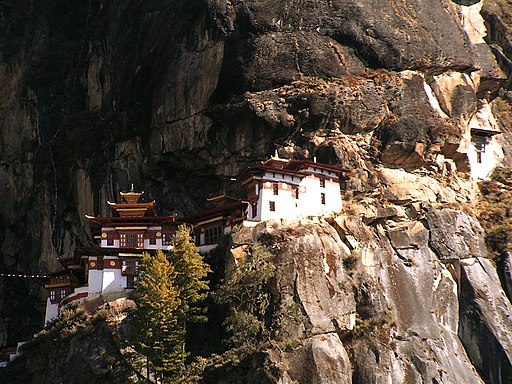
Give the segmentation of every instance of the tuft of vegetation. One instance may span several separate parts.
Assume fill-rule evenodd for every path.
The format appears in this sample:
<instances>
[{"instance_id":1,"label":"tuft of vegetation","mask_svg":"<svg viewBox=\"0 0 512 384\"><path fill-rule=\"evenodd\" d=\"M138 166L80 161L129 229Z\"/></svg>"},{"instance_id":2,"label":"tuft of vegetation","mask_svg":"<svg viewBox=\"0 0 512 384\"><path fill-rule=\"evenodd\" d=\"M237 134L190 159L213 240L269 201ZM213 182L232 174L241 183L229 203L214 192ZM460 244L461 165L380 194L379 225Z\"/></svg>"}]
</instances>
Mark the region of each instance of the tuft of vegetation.
<instances>
[{"instance_id":1,"label":"tuft of vegetation","mask_svg":"<svg viewBox=\"0 0 512 384\"><path fill-rule=\"evenodd\" d=\"M481 224L486 232L486 244L494 260L498 261L505 251L512 251L512 169L508 167L498 167L493 173L489 181L480 182L480 188L482 196L478 203L479 219Z\"/></svg>"},{"instance_id":2,"label":"tuft of vegetation","mask_svg":"<svg viewBox=\"0 0 512 384\"><path fill-rule=\"evenodd\" d=\"M217 303L228 305L231 312L224 323L230 335L228 342L232 347L238 347L248 344L253 344L268 339L268 333L265 326L267 310L270 304L270 293L268 287L268 281L275 276L275 266L272 260L272 253L262 243L257 243L251 247L247 257L238 264L231 267L227 272L227 277L213 296Z\"/></svg>"},{"instance_id":3,"label":"tuft of vegetation","mask_svg":"<svg viewBox=\"0 0 512 384\"><path fill-rule=\"evenodd\" d=\"M349 274L354 271L360 259L360 252L356 251L357 250L352 250L350 255L344 258L342 261L344 267Z\"/></svg>"},{"instance_id":4,"label":"tuft of vegetation","mask_svg":"<svg viewBox=\"0 0 512 384\"><path fill-rule=\"evenodd\" d=\"M359 338L370 334L375 331L386 329L390 329L390 328L395 326L396 324L394 313L390 309L379 313L373 316L366 319L363 319L357 314L355 326L352 330L345 331L345 334L343 335L343 339L350 339Z\"/></svg>"},{"instance_id":5,"label":"tuft of vegetation","mask_svg":"<svg viewBox=\"0 0 512 384\"><path fill-rule=\"evenodd\" d=\"M115 383L129 383L136 376L120 350L117 335L117 327L109 323L108 319L115 317L114 312L108 309L101 309L97 313L91 314L81 308L67 308L61 312L60 316L51 322L32 340L22 347L22 355L18 357L2 370L0 377L0 383L49 383L62 382L62 377L66 377L66 382L81 383L92 382L100 384Z\"/></svg>"}]
</instances>

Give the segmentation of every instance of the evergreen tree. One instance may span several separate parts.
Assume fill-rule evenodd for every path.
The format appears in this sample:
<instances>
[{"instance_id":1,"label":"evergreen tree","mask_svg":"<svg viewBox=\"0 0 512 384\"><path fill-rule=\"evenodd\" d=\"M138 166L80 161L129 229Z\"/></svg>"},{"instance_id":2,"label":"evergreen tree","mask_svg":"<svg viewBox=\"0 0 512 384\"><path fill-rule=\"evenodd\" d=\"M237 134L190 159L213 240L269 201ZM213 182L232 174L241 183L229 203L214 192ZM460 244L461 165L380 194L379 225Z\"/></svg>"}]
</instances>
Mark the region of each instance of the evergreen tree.
<instances>
[{"instance_id":1,"label":"evergreen tree","mask_svg":"<svg viewBox=\"0 0 512 384\"><path fill-rule=\"evenodd\" d=\"M184 369L186 356L185 343L186 323L190 321L201 321L205 319L201 309L197 305L207 296L208 282L203 280L210 270L190 238L190 231L186 226L181 226L175 235L173 241L173 251L167 256L159 249L154 257L146 253L139 267L137 287L134 292L134 299L137 305L132 314L132 319L136 328L133 343L136 351L146 356L151 363L156 376L163 380L179 376Z\"/></svg>"},{"instance_id":2,"label":"evergreen tree","mask_svg":"<svg viewBox=\"0 0 512 384\"><path fill-rule=\"evenodd\" d=\"M162 251L158 250L155 256L145 254L139 268L138 286L134 292L134 299L137 305L136 309L131 314L136 330L134 334L134 344L135 350L144 355L150 361L157 376L163 376L171 372L175 372L180 370L182 360L181 355L181 341L184 336L184 330L176 314L181 305L180 292L175 283L176 275L175 268L168 260Z\"/></svg>"},{"instance_id":3,"label":"evergreen tree","mask_svg":"<svg viewBox=\"0 0 512 384\"><path fill-rule=\"evenodd\" d=\"M178 229L173 238L173 250L169 256L170 262L174 265L176 273L176 282L181 291L180 297L183 305L182 309L184 316L184 320L195 322L203 321L207 319L202 315L205 309L193 306L205 299L208 293L208 282L204 280L207 275L211 270L208 264L204 262L203 257L199 254L198 249L193 242L190 233L190 229L182 224Z\"/></svg>"}]
</instances>

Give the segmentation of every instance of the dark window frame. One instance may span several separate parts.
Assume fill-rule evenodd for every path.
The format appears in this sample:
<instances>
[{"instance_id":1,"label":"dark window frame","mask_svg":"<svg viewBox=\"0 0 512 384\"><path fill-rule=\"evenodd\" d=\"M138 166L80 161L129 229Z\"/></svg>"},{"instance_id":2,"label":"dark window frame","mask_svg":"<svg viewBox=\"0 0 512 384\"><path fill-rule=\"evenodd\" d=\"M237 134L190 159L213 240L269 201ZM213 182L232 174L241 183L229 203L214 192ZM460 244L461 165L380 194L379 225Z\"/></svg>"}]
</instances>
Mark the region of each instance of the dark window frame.
<instances>
[{"instance_id":1,"label":"dark window frame","mask_svg":"<svg viewBox=\"0 0 512 384\"><path fill-rule=\"evenodd\" d=\"M106 242L107 240L107 246L113 246L114 244L114 233L112 232L107 232L107 237Z\"/></svg>"},{"instance_id":2,"label":"dark window frame","mask_svg":"<svg viewBox=\"0 0 512 384\"><path fill-rule=\"evenodd\" d=\"M120 234L120 248L144 248L144 233L142 232L124 232Z\"/></svg>"},{"instance_id":3,"label":"dark window frame","mask_svg":"<svg viewBox=\"0 0 512 384\"><path fill-rule=\"evenodd\" d=\"M212 227L205 228L205 240L204 244L209 245L218 244L224 233L224 227L221 225L217 225L215 226L210 226Z\"/></svg>"},{"instance_id":4,"label":"dark window frame","mask_svg":"<svg viewBox=\"0 0 512 384\"><path fill-rule=\"evenodd\" d=\"M164 232L166 233L162 233L162 245L172 245L172 234L168 232Z\"/></svg>"}]
</instances>

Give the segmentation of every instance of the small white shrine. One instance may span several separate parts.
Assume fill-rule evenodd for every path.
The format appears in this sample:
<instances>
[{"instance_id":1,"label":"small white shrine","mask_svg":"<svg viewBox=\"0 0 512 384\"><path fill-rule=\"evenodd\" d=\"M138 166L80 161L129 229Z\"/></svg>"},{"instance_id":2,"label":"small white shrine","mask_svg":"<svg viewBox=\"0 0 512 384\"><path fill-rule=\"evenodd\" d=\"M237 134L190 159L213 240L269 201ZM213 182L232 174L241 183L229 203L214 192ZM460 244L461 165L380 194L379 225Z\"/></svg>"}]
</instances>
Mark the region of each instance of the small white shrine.
<instances>
[{"instance_id":1,"label":"small white shrine","mask_svg":"<svg viewBox=\"0 0 512 384\"><path fill-rule=\"evenodd\" d=\"M495 119L490 106L486 99L481 99L479 102L479 109L470 121L469 125L471 132L471 144L468 149L468 155L471 171L471 176L475 179L487 179L504 156L502 148L495 136L501 133L498 124Z\"/></svg>"}]
</instances>

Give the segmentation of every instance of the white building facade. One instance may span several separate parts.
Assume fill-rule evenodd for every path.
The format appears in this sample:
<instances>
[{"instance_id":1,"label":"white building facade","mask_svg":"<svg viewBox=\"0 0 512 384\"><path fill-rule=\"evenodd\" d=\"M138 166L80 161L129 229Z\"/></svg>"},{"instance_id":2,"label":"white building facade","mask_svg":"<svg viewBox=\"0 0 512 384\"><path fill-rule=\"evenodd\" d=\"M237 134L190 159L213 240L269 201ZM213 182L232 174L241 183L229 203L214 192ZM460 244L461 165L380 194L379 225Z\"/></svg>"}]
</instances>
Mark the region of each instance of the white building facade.
<instances>
[{"instance_id":1,"label":"white building facade","mask_svg":"<svg viewBox=\"0 0 512 384\"><path fill-rule=\"evenodd\" d=\"M478 101L479 109L472 118L469 123L471 139L467 154L470 165L472 178L484 180L488 178L496 167L504 157L504 155L502 147L495 136L501 133L499 126L495 119L490 105L484 98Z\"/></svg>"},{"instance_id":2,"label":"white building facade","mask_svg":"<svg viewBox=\"0 0 512 384\"><path fill-rule=\"evenodd\" d=\"M250 203L247 221L263 221L271 219L285 219L290 220L302 217L319 216L329 215L341 212L342 208L342 200L340 186L343 170L337 167L304 160L287 160L274 157L259 166L251 168L240 176L239 180L245 185L247 192L247 199Z\"/></svg>"}]
</instances>

